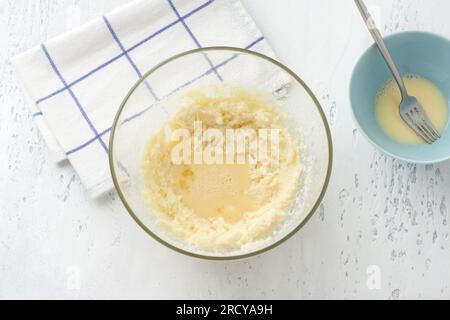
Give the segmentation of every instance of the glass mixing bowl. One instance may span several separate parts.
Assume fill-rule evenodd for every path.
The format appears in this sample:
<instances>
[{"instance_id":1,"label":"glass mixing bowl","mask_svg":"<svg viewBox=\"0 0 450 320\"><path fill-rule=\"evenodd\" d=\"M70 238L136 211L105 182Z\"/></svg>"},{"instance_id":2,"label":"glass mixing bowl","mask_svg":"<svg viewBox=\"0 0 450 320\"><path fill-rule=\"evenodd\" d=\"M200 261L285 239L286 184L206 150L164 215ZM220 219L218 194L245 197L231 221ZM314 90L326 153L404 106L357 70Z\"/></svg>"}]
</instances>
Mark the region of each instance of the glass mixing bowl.
<instances>
[{"instance_id":1,"label":"glass mixing bowl","mask_svg":"<svg viewBox=\"0 0 450 320\"><path fill-rule=\"evenodd\" d=\"M216 260L228 260L244 258L259 254L277 246L295 234L309 219L318 207L325 193L330 177L332 165L332 142L329 126L321 106L309 88L296 74L280 63L271 58L249 50L226 47L212 47L189 51L173 57L160 64L147 73L131 90L120 107L113 125L110 142L110 166L114 183L121 200L135 221L151 236L164 245L179 252L195 257ZM288 127L298 138L301 143L301 157L307 170L302 170L300 186L295 200L282 224L271 236L241 250L229 252L212 252L190 247L174 237L158 226L145 195L145 185L142 169L142 161L145 147L150 136L160 130L163 124L178 111L165 105L165 101L189 88L221 84L221 83L269 93L283 113L287 114L290 119Z\"/></svg>"}]
</instances>

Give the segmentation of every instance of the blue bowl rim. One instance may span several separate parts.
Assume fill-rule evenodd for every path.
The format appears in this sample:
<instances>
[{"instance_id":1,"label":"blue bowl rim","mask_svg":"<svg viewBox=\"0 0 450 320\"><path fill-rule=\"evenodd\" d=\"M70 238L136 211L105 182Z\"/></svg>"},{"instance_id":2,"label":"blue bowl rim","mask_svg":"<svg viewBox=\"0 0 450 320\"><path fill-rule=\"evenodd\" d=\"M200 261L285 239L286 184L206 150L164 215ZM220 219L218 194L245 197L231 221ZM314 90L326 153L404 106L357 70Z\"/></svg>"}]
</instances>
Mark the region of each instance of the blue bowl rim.
<instances>
[{"instance_id":1,"label":"blue bowl rim","mask_svg":"<svg viewBox=\"0 0 450 320\"><path fill-rule=\"evenodd\" d=\"M395 154L387 150L381 145L372 140L372 138L367 134L365 130L360 124L355 114L352 99L352 92L353 84L355 80L355 75L356 71L361 63L362 63L363 59L371 50L376 49L376 45L375 43L368 47L359 58L353 69L350 82L349 91L349 96L351 113L354 121L356 123L359 130L368 141L375 147L379 150L388 155L396 159L410 163L427 165L428 164L436 164L444 162L450 160L450 154L446 157L441 158L433 160L420 160L412 159ZM446 42L450 45L450 39L443 36L431 32L423 31L401 31L382 38L386 39L390 39L398 36L410 34L419 34L432 37L437 38ZM448 129L450 130L450 121L449 119Z\"/></svg>"}]
</instances>

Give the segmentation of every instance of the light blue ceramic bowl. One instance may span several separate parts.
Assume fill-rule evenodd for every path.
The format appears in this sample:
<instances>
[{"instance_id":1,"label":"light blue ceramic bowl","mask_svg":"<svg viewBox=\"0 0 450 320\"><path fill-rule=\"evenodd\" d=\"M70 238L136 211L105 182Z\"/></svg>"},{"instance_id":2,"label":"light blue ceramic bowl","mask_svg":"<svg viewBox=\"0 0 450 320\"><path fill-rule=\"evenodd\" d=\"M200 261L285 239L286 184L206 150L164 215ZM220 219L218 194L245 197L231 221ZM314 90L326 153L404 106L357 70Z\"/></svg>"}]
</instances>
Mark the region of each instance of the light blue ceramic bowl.
<instances>
[{"instance_id":1,"label":"light blue ceramic bowl","mask_svg":"<svg viewBox=\"0 0 450 320\"><path fill-rule=\"evenodd\" d=\"M376 95L382 85L393 77L376 47L372 46L366 51L357 64L353 72L350 88L351 107L355 118L361 130L374 145L386 153L396 158L410 162L426 164L441 162L450 159L450 129L446 129L441 139L432 145L424 145L414 146L397 143L384 133L377 123L374 107ZM387 37L385 41L399 69L402 74L416 74L430 80L439 88L449 101L450 97L450 41L442 37L433 34L422 32L404 32Z\"/></svg>"}]
</instances>

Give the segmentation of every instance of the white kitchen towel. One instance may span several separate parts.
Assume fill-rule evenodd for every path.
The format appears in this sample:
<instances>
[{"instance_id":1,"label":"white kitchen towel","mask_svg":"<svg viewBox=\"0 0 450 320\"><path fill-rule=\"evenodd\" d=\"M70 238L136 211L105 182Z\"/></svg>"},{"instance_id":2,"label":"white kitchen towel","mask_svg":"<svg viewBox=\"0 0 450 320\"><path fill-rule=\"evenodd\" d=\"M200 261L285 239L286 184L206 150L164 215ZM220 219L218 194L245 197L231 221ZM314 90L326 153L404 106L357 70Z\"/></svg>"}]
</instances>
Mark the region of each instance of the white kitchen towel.
<instances>
[{"instance_id":1,"label":"white kitchen towel","mask_svg":"<svg viewBox=\"0 0 450 320\"><path fill-rule=\"evenodd\" d=\"M273 52L239 0L137 0L78 29L66 33L14 58L13 64L25 89L34 102L32 112L50 149L57 160L67 157L90 195L95 198L110 190L113 186L108 163L108 145L111 126L117 110L132 85L138 81L144 73L163 60L184 51L207 46L231 46L251 49L273 57ZM207 68L221 68L223 64L213 65ZM199 70L199 74L204 74L206 70ZM154 92L155 101L158 93Z\"/></svg>"}]
</instances>

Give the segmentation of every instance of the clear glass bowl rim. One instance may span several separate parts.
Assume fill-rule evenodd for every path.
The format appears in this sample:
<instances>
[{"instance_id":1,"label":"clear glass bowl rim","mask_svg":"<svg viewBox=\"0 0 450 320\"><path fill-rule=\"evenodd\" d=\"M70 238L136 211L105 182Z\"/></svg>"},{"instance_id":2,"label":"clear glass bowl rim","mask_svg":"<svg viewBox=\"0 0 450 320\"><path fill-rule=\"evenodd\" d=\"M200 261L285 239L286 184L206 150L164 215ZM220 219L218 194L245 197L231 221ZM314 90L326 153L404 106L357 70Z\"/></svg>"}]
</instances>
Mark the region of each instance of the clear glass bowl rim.
<instances>
[{"instance_id":1,"label":"clear glass bowl rim","mask_svg":"<svg viewBox=\"0 0 450 320\"><path fill-rule=\"evenodd\" d=\"M298 232L310 219L317 210L324 197L330 181L333 163L333 145L330 127L324 112L318 100L312 91L300 77L285 65L268 56L251 50L234 47L224 46L214 46L190 50L176 55L160 63L147 72L142 77L130 90L119 107L112 126L109 145L109 164L114 186L124 206L135 222L149 235L163 245L179 253L192 257L206 260L225 261L245 259L262 254L271 250L285 242ZM134 212L121 189L115 170L114 161L114 143L120 117L129 99L140 85L152 74L164 66L174 61L189 55L211 51L225 51L240 54L247 54L267 61L282 69L292 77L306 91L313 101L322 120L326 132L328 147L328 164L326 177L320 194L311 210L298 226L282 238L275 242L265 247L249 253L239 255L221 256L209 256L188 251L177 247L169 243L161 238L149 229L138 217Z\"/></svg>"}]
</instances>

